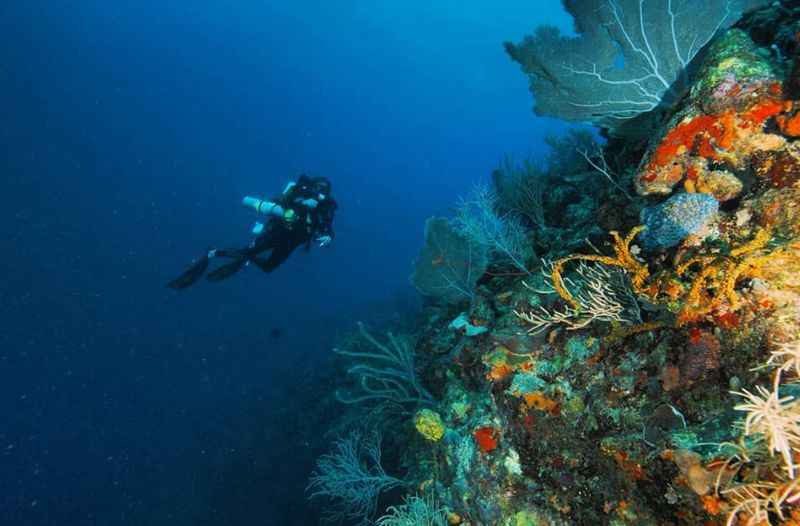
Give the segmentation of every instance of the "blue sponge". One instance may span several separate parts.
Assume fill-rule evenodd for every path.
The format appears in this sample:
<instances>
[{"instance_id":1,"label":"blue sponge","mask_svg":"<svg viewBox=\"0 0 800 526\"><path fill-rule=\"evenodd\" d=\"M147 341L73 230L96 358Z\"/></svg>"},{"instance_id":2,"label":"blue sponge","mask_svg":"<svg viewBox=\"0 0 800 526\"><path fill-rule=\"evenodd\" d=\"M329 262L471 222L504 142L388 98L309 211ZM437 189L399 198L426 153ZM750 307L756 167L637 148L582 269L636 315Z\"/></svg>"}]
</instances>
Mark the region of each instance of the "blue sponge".
<instances>
[{"instance_id":1,"label":"blue sponge","mask_svg":"<svg viewBox=\"0 0 800 526\"><path fill-rule=\"evenodd\" d=\"M661 204L643 209L640 214L640 220L647 228L639 237L644 249L653 250L673 247L677 245L690 235L699 232L719 210L719 203L711 194L697 193L680 193L671 197Z\"/></svg>"}]
</instances>

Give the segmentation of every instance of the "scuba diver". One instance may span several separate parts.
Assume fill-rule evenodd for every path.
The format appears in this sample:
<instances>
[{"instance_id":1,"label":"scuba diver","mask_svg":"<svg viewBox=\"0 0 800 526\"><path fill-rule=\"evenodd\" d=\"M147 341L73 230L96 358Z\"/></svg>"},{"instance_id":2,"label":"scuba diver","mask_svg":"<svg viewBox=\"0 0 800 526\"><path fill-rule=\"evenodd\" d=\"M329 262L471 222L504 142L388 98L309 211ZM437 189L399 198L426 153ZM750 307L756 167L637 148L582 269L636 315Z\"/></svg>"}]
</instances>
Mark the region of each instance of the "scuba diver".
<instances>
[{"instance_id":1,"label":"scuba diver","mask_svg":"<svg viewBox=\"0 0 800 526\"><path fill-rule=\"evenodd\" d=\"M221 257L233 260L218 267L207 275L207 280L215 282L228 278L250 263L256 264L263 272L271 272L287 260L290 255L298 246L305 245L309 250L313 240L323 248L331 243L333 236L332 222L337 205L331 194L331 182L325 178L301 175L296 182L289 183L280 196L269 201L249 196L243 198L242 204L266 217L265 221L256 223L252 231L257 236L248 247L240 249L210 249L186 271L167 285L171 288L178 290L186 288L194 284L206 273L211 259ZM266 251L271 251L267 257L261 256Z\"/></svg>"}]
</instances>

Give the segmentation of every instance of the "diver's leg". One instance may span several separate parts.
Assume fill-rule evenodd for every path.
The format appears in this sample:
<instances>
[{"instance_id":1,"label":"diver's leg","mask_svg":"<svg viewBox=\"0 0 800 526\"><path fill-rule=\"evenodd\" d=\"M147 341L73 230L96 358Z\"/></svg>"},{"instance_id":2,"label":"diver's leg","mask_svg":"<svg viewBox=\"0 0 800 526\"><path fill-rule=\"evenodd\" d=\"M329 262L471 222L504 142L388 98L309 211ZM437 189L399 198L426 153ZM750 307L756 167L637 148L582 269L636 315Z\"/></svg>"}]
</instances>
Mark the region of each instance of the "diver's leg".
<instances>
[{"instance_id":1,"label":"diver's leg","mask_svg":"<svg viewBox=\"0 0 800 526\"><path fill-rule=\"evenodd\" d=\"M248 247L241 249L226 249L216 251L216 255L234 259L231 262L221 266L208 274L207 279L213 282L221 281L230 277L235 274L240 270L250 261L254 261L259 253L268 250L274 246L278 239L273 233L268 231L258 236Z\"/></svg>"},{"instance_id":2,"label":"diver's leg","mask_svg":"<svg viewBox=\"0 0 800 526\"><path fill-rule=\"evenodd\" d=\"M178 277L168 283L168 287L178 290L186 288L196 283L206 272L209 266L210 258L221 257L233 259L230 263L221 266L208 274L207 279L213 282L220 281L229 277L237 272L250 260L260 253L271 248L276 243L277 239L271 232L266 232L256 238L250 246L242 249L215 249L211 248L188 269Z\"/></svg>"},{"instance_id":3,"label":"diver's leg","mask_svg":"<svg viewBox=\"0 0 800 526\"><path fill-rule=\"evenodd\" d=\"M239 271L247 263L248 259L247 257L238 257L232 261L217 268L206 276L207 280L213 282L217 282L230 277Z\"/></svg>"},{"instance_id":4,"label":"diver's leg","mask_svg":"<svg viewBox=\"0 0 800 526\"><path fill-rule=\"evenodd\" d=\"M272 232L268 231L256 237L250 245L244 248L237 248L219 249L215 251L217 257L221 257L237 259L244 257L245 258L250 258L260 253L272 248L276 240Z\"/></svg>"},{"instance_id":5,"label":"diver's leg","mask_svg":"<svg viewBox=\"0 0 800 526\"><path fill-rule=\"evenodd\" d=\"M286 246L275 247L267 258L257 257L252 258L252 260L264 273L270 273L286 261L289 257L294 249L294 246L290 245Z\"/></svg>"},{"instance_id":6,"label":"diver's leg","mask_svg":"<svg viewBox=\"0 0 800 526\"><path fill-rule=\"evenodd\" d=\"M214 256L216 251L210 248L205 254L196 261L183 273L175 279L169 282L167 286L173 289L178 290L184 289L196 283L204 274L208 267L210 258Z\"/></svg>"},{"instance_id":7,"label":"diver's leg","mask_svg":"<svg viewBox=\"0 0 800 526\"><path fill-rule=\"evenodd\" d=\"M276 243L270 254L267 258L253 257L252 260L262 271L267 273L271 272L286 261L297 246L302 244L303 241L290 236L285 236L280 239L280 243Z\"/></svg>"},{"instance_id":8,"label":"diver's leg","mask_svg":"<svg viewBox=\"0 0 800 526\"><path fill-rule=\"evenodd\" d=\"M221 257L231 258L232 261L218 267L207 275L207 280L213 282L221 281L230 277L242 269L251 258L255 256L254 245L241 249L225 249L215 251L215 255Z\"/></svg>"},{"instance_id":9,"label":"diver's leg","mask_svg":"<svg viewBox=\"0 0 800 526\"><path fill-rule=\"evenodd\" d=\"M216 250L215 255L217 257L230 258L234 259L238 259L246 256L246 249L234 249L230 248L228 249L220 249Z\"/></svg>"}]
</instances>

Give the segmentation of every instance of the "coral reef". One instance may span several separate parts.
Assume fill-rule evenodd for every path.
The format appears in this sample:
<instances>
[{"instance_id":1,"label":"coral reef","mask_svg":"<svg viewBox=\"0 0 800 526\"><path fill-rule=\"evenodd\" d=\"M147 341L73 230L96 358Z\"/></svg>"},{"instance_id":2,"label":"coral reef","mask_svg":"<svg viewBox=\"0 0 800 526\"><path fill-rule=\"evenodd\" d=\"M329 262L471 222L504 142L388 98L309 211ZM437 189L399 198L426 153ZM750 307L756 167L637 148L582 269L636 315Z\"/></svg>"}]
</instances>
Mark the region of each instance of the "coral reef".
<instances>
[{"instance_id":1,"label":"coral reef","mask_svg":"<svg viewBox=\"0 0 800 526\"><path fill-rule=\"evenodd\" d=\"M549 142L552 152L548 162L517 165L507 159L495 173L491 207L463 207L454 233L492 255L476 275L470 274L466 293L430 294L414 331L403 343L401 366L379 367L374 351L351 351L368 374L367 393L399 394L405 408L376 423L402 453L396 462L408 501L391 508L383 524L447 524L469 526L594 525L679 526L700 525L755 526L800 524L800 128L799 58L800 6L787 1L770 4L738 21L716 17L720 2L707 3L718 31L715 39L703 32L672 35L684 53L699 51L682 40L689 34L711 42L690 68L669 73L671 82L681 76L681 93L666 104L662 88L625 84L633 93L613 92L631 103L634 93L658 96L648 117L658 131L647 137L614 137L622 120L641 112L635 106L574 108L561 116L590 121L605 127L606 143L582 130ZM465 226L477 217L481 214L511 221L531 246L514 258ZM656 28L629 13L634 2L603 2L592 16L608 17L608 33L591 38L622 38L631 23L645 28L623 45L622 54L643 50L639 35ZM546 29L531 41L508 49L535 78L536 95L546 83L563 85L562 73L543 80L546 49L530 49L536 42L563 42ZM588 85L588 74L579 84L541 99L538 111L553 114ZM668 6L684 2L642 2L643 14L670 23ZM581 12L578 38L587 43L585 2L569 2L568 9ZM405 518L416 508L438 510L433 517L409 523ZM452 268L468 267L468 250L454 250ZM438 261L438 253L427 248L417 265ZM561 57L588 52L573 41ZM663 56L661 46L635 60ZM592 82L607 81L597 69ZM376 344L396 356L393 345Z\"/></svg>"}]
</instances>

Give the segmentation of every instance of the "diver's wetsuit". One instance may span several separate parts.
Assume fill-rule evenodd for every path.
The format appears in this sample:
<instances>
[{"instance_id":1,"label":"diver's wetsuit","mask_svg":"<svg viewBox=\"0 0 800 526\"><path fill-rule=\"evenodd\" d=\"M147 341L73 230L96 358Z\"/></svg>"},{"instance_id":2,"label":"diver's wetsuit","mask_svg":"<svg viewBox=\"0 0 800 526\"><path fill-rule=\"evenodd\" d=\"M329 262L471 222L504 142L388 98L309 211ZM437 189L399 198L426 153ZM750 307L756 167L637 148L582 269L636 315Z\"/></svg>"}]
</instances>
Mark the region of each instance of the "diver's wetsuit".
<instances>
[{"instance_id":1,"label":"diver's wetsuit","mask_svg":"<svg viewBox=\"0 0 800 526\"><path fill-rule=\"evenodd\" d=\"M329 195L331 185L326 179L301 176L295 184L272 202L278 205L286 212L282 218L271 217L265 228L248 247L241 249L211 249L189 269L167 285L176 290L186 288L197 282L206 273L211 257L225 257L233 260L209 273L207 277L208 281L220 281L233 275L251 261L264 272L271 272L287 260L293 251L303 244L309 249L312 241L327 238L327 242L334 237L332 224L337 205L334 199ZM266 251L271 251L267 257L261 256Z\"/></svg>"}]
</instances>

